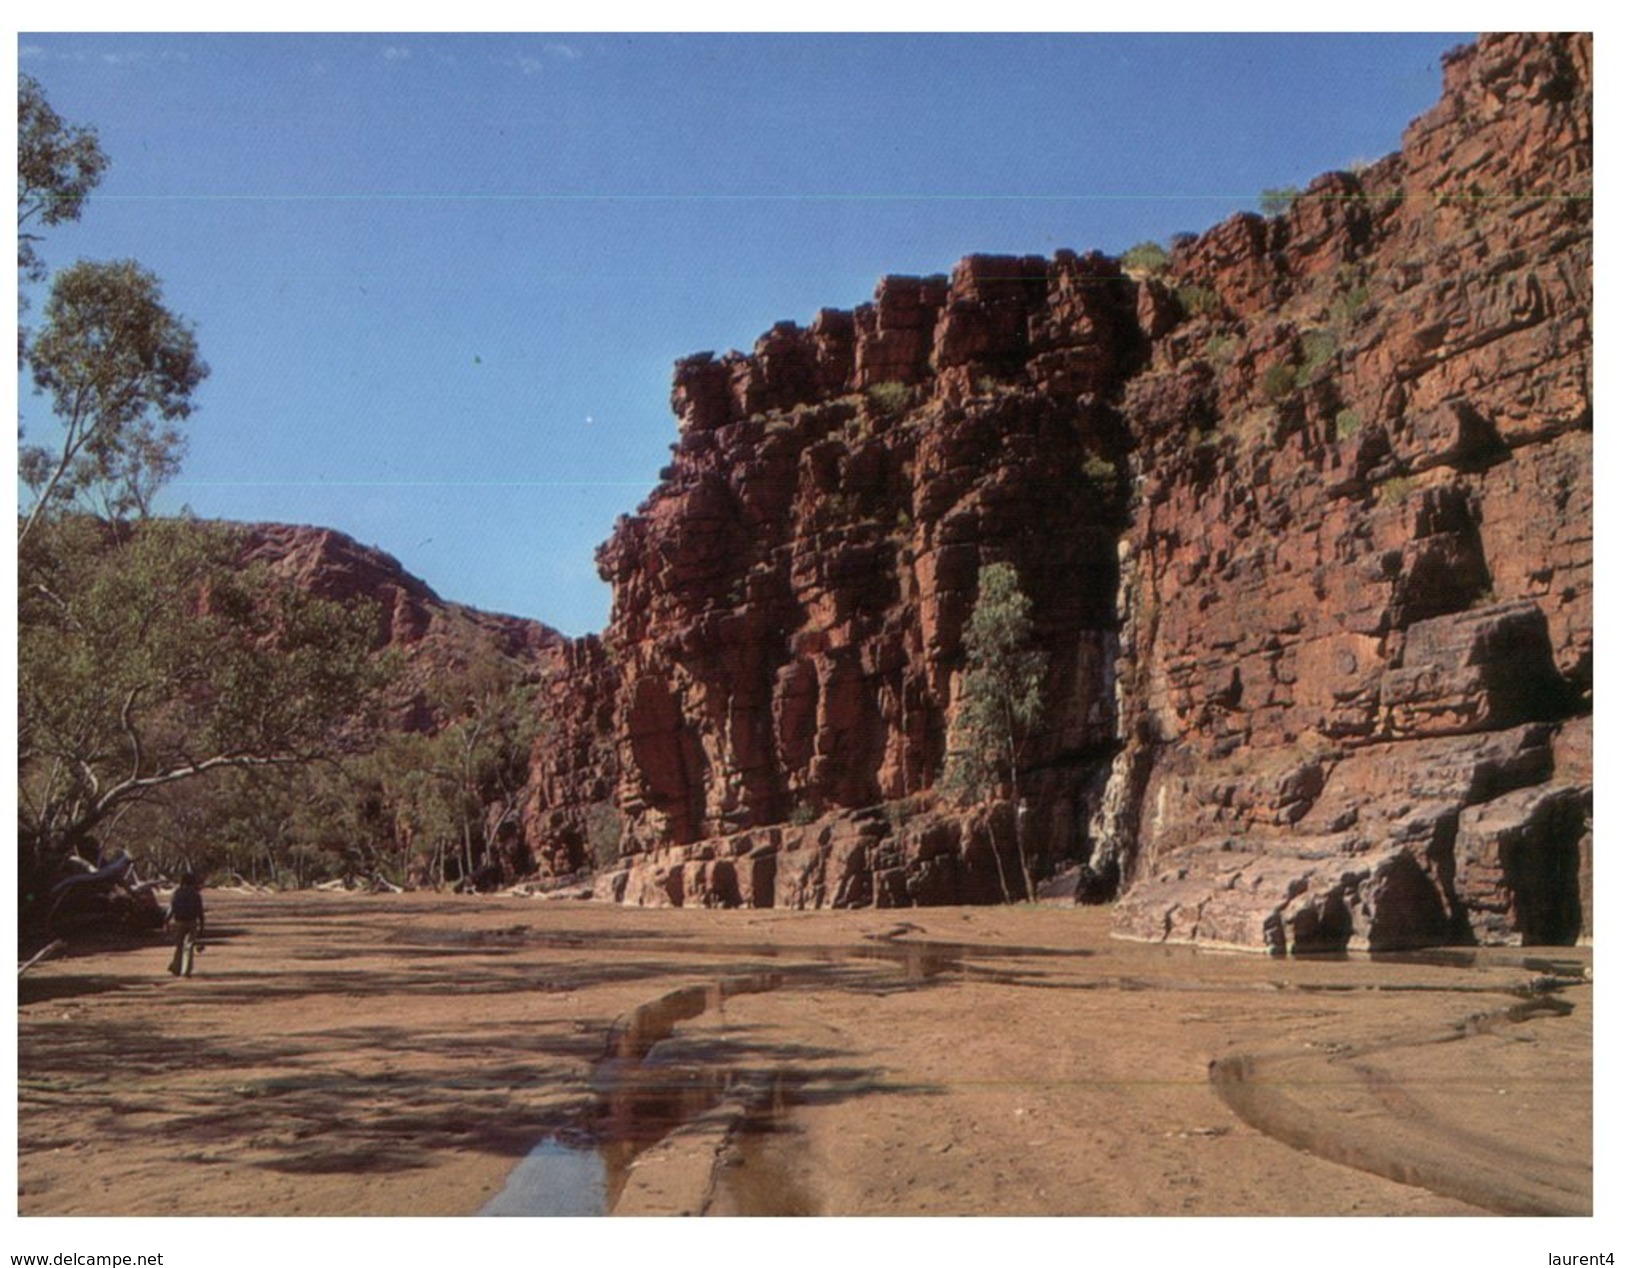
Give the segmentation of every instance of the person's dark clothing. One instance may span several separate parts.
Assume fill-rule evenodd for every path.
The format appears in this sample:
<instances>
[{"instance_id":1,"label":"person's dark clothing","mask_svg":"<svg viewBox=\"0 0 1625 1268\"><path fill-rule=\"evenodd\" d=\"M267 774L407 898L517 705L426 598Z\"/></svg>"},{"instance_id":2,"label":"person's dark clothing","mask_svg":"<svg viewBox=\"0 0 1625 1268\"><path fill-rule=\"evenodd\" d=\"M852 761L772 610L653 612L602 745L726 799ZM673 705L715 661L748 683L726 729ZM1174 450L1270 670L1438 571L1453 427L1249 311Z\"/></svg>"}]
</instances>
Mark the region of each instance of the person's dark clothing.
<instances>
[{"instance_id":1,"label":"person's dark clothing","mask_svg":"<svg viewBox=\"0 0 1625 1268\"><path fill-rule=\"evenodd\" d=\"M198 921L203 919L204 911L203 900L200 892L196 886L182 883L173 894L170 905L170 915L172 919Z\"/></svg>"},{"instance_id":2,"label":"person's dark clothing","mask_svg":"<svg viewBox=\"0 0 1625 1268\"><path fill-rule=\"evenodd\" d=\"M194 882L189 878L182 882L173 895L170 903L169 918L175 933L175 949L169 968L170 974L178 976L192 976L194 959L205 924L203 899Z\"/></svg>"}]
</instances>

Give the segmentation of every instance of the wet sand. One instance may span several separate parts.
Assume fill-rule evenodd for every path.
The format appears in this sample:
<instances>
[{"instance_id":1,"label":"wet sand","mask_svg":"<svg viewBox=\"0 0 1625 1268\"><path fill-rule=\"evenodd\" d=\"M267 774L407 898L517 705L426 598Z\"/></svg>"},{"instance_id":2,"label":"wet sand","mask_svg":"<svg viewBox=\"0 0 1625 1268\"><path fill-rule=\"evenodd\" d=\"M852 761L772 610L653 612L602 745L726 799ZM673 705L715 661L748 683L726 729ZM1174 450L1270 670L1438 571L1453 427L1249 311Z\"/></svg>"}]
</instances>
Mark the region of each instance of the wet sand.
<instances>
[{"instance_id":1,"label":"wet sand","mask_svg":"<svg viewBox=\"0 0 1625 1268\"><path fill-rule=\"evenodd\" d=\"M519 1164L533 1154L530 1191L622 1214L1378 1215L1584 1214L1591 1210L1592 1010L1589 949L1483 949L1420 957L1296 961L1113 941L1102 909L1040 908L838 912L656 911L502 897L209 894L211 941L193 980L170 979L165 946L89 949L36 967L19 982L18 1213L28 1215L458 1215L531 1209Z\"/></svg>"}]
</instances>

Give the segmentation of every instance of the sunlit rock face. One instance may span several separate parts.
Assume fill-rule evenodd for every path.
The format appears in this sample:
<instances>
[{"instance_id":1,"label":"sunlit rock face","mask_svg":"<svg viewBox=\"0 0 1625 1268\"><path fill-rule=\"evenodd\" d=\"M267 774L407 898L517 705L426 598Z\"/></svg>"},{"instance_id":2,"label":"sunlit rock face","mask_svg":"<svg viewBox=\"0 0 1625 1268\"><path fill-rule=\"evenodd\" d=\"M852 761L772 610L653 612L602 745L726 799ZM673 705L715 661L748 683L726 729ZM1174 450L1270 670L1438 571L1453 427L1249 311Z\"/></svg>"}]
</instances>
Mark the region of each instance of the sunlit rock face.
<instances>
[{"instance_id":1,"label":"sunlit rock face","mask_svg":"<svg viewBox=\"0 0 1625 1268\"><path fill-rule=\"evenodd\" d=\"M598 555L615 597L610 626L559 667L534 765L527 833L560 870L597 859L604 893L629 901L797 906L996 901L1022 889L1017 830L1040 877L1079 865L1081 897L1119 897L1123 934L1275 949L1390 948L1445 941L1569 941L1590 936L1591 456L1591 49L1588 37L1492 36L1446 57L1442 101L1407 130L1402 150L1362 171L1319 177L1279 217L1238 216L1175 248L1159 273L1128 273L1106 256L968 257L944 277L882 279L872 303L774 327L747 353L686 357L673 377L679 441L657 487ZM939 793L965 669L964 635L983 565L1016 565L1048 660L1045 722L1021 752L1023 806L959 807Z\"/></svg>"}]
</instances>

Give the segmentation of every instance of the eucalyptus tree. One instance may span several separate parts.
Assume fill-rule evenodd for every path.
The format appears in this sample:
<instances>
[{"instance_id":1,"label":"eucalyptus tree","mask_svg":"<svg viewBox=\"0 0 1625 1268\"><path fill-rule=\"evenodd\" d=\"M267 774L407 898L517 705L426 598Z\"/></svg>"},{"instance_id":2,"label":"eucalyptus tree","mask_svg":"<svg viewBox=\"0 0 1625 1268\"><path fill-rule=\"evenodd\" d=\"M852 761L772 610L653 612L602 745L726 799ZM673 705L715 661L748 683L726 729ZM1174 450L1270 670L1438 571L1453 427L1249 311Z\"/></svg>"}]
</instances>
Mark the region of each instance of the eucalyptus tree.
<instances>
[{"instance_id":1,"label":"eucalyptus tree","mask_svg":"<svg viewBox=\"0 0 1625 1268\"><path fill-rule=\"evenodd\" d=\"M153 519L119 533L91 516L61 516L48 520L19 549L18 698L20 893L25 901L96 833L131 807L218 771L303 764L361 746L367 712L395 671L394 658L377 654L378 618L371 602L344 605L312 596L258 568L243 568L236 531L189 520Z\"/></svg>"},{"instance_id":2,"label":"eucalyptus tree","mask_svg":"<svg viewBox=\"0 0 1625 1268\"><path fill-rule=\"evenodd\" d=\"M191 326L166 308L158 279L135 261L80 262L54 277L41 328L27 351L34 385L49 401L62 430L55 446L29 445L20 449L20 475L35 499L19 527L19 547L34 533L46 516L70 507L97 512L114 521L149 514L155 491L178 471L186 443L177 425L194 411L193 394L208 373Z\"/></svg>"},{"instance_id":3,"label":"eucalyptus tree","mask_svg":"<svg viewBox=\"0 0 1625 1268\"><path fill-rule=\"evenodd\" d=\"M23 74L18 81L18 146L17 175L18 279L37 283L45 277L45 265L37 249L44 236L39 230L79 219L86 197L99 183L109 163L93 127L69 124L51 107L38 80Z\"/></svg>"},{"instance_id":4,"label":"eucalyptus tree","mask_svg":"<svg viewBox=\"0 0 1625 1268\"><path fill-rule=\"evenodd\" d=\"M978 574L978 597L964 636L967 666L961 684L944 781L949 791L988 805L1002 794L1009 798L1014 812L1016 850L1029 899L1037 895L1025 841L1021 800L1021 767L1026 744L1042 719L1047 656L1033 645L1032 608L1013 565L997 563L984 566ZM996 838L992 839L994 856L1005 901L1011 898ZM990 838L995 837L989 817Z\"/></svg>"}]
</instances>

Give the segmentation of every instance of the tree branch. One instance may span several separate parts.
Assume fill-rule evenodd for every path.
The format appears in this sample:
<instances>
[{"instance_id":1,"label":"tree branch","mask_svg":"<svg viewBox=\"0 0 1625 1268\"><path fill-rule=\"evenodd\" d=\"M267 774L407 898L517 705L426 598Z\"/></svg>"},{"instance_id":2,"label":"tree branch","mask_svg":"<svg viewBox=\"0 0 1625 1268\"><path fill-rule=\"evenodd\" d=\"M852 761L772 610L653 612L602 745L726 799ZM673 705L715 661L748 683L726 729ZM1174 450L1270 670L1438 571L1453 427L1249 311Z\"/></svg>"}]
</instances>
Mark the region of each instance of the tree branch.
<instances>
[{"instance_id":1,"label":"tree branch","mask_svg":"<svg viewBox=\"0 0 1625 1268\"><path fill-rule=\"evenodd\" d=\"M19 551L47 510L57 488L68 469L95 430L94 426L84 427L83 388L78 388L66 428L67 435L60 460L43 489L37 496L36 502L18 535L17 543Z\"/></svg>"},{"instance_id":2,"label":"tree branch","mask_svg":"<svg viewBox=\"0 0 1625 1268\"><path fill-rule=\"evenodd\" d=\"M306 756L295 753L268 754L226 753L199 760L188 760L184 765L168 768L151 775L127 779L113 786L96 798L71 824L71 831L82 832L98 824L125 803L142 798L151 791L183 780L200 776L219 769L246 769L300 764L306 760Z\"/></svg>"},{"instance_id":3,"label":"tree branch","mask_svg":"<svg viewBox=\"0 0 1625 1268\"><path fill-rule=\"evenodd\" d=\"M131 751L131 780L139 778L143 759L143 750L140 736L131 719L131 715L137 698L143 689L144 684L138 684L129 691L121 711L120 720L121 726L128 740Z\"/></svg>"}]
</instances>

